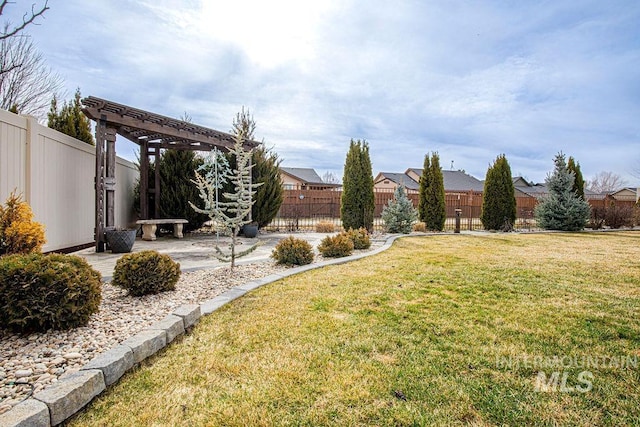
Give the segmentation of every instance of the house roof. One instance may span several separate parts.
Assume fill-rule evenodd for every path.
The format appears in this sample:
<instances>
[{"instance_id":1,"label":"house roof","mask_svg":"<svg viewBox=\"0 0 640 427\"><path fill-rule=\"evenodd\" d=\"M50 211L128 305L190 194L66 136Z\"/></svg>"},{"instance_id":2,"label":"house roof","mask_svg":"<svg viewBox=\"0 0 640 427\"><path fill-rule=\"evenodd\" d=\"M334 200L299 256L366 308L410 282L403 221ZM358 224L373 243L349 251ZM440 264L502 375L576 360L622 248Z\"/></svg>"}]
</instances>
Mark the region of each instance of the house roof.
<instances>
[{"instance_id":1,"label":"house roof","mask_svg":"<svg viewBox=\"0 0 640 427\"><path fill-rule=\"evenodd\" d=\"M446 191L484 191L484 183L473 176L467 174L463 171L442 170L444 187ZM411 168L405 173L412 172L419 176L422 176L422 169Z\"/></svg>"},{"instance_id":2,"label":"house roof","mask_svg":"<svg viewBox=\"0 0 640 427\"><path fill-rule=\"evenodd\" d=\"M300 168L280 167L281 171L301 181L305 184L324 184L320 176L316 172L313 168Z\"/></svg>"},{"instance_id":3,"label":"house roof","mask_svg":"<svg viewBox=\"0 0 640 427\"><path fill-rule=\"evenodd\" d=\"M380 172L376 178L376 183L384 179L387 179L395 183L404 185L406 189L413 190L419 190L419 184L407 175L402 173L398 173Z\"/></svg>"}]
</instances>

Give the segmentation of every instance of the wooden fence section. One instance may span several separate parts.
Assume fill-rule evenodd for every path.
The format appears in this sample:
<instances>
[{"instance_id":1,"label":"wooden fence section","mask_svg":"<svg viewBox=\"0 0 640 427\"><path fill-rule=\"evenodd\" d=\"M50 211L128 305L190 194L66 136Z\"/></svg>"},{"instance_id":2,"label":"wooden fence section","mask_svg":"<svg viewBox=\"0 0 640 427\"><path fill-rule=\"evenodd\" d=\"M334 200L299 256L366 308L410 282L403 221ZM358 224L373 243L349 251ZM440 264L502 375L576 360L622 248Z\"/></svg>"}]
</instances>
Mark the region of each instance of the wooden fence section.
<instances>
[{"instance_id":1,"label":"wooden fence section","mask_svg":"<svg viewBox=\"0 0 640 427\"><path fill-rule=\"evenodd\" d=\"M326 221L334 223L336 227L340 227L340 209L342 192L338 189L321 189L309 187L284 190L284 200L279 212L268 228L293 230L302 229L312 229L317 222ZM453 229L455 222L455 210L460 209L463 229L470 230L483 228L480 219L483 197L482 192L470 191L466 192L453 192L445 194L446 218L445 229ZM517 217L515 227L519 229L530 229L535 227L534 210L538 200L533 196L516 197ZM383 225L381 218L383 207L393 199L393 190L375 190L374 195L375 200L374 221L374 229L381 229ZM612 202L619 206L634 205L636 200L617 200L610 197L603 197L595 199L588 200L591 206L610 206ZM414 191L407 194L414 206L418 206L418 193Z\"/></svg>"}]
</instances>

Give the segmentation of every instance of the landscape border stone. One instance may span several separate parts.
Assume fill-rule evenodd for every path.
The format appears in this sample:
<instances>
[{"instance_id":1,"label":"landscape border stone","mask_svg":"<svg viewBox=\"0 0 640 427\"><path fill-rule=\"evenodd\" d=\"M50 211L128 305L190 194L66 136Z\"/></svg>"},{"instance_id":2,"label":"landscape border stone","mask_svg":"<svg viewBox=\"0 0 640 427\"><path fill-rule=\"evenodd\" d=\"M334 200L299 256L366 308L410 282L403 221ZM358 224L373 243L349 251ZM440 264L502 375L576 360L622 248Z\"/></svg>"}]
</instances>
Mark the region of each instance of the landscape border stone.
<instances>
[{"instance_id":1,"label":"landscape border stone","mask_svg":"<svg viewBox=\"0 0 640 427\"><path fill-rule=\"evenodd\" d=\"M130 347L123 345L119 345L97 356L82 367L81 370L100 369L103 373L106 386L109 386L121 378L123 374L134 366L134 361L133 352Z\"/></svg>"},{"instance_id":2,"label":"landscape border stone","mask_svg":"<svg viewBox=\"0 0 640 427\"><path fill-rule=\"evenodd\" d=\"M182 317L177 316L173 314L169 314L164 318L157 322L153 324L148 328L151 330L164 330L166 333L166 343L168 344L172 342L176 337L185 333L184 320Z\"/></svg>"},{"instance_id":3,"label":"landscape border stone","mask_svg":"<svg viewBox=\"0 0 640 427\"><path fill-rule=\"evenodd\" d=\"M34 398L46 404L49 411L51 425L55 426L61 423L84 407L96 396L106 389L103 374L101 370L86 370L72 373L63 377L49 388L35 394Z\"/></svg>"},{"instance_id":4,"label":"landscape border stone","mask_svg":"<svg viewBox=\"0 0 640 427\"><path fill-rule=\"evenodd\" d=\"M278 273L237 286L213 298L198 304L191 304L180 306L171 314L113 348L91 360L78 371L62 377L57 383L27 399L0 415L0 427L48 427L60 424L86 406L95 397L121 378L125 372L160 350L197 323L203 314L210 314L230 302L261 286L314 269L341 264L371 256L388 249L396 239L406 235L394 235L386 239L382 246L368 252L341 258L333 259L294 268L282 274ZM182 328L180 328L178 319L182 319Z\"/></svg>"}]
</instances>

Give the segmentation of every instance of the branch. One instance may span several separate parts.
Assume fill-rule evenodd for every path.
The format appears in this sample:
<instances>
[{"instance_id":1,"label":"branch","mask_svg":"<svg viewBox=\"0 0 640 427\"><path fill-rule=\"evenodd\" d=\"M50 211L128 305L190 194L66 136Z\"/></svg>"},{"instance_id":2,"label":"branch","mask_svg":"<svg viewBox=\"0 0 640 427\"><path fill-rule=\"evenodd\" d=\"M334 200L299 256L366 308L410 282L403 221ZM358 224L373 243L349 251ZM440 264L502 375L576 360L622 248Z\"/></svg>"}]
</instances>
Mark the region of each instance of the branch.
<instances>
[{"instance_id":1,"label":"branch","mask_svg":"<svg viewBox=\"0 0 640 427\"><path fill-rule=\"evenodd\" d=\"M35 8L35 4L32 4L31 15L29 16L27 12L23 16L23 23L12 30L4 33L0 35L0 40L3 40L13 36L25 29L29 25L33 23L36 18L43 15L45 11L50 9L48 6L48 0L46 0L43 6L40 10L36 11ZM5 6L8 4L8 0L3 0L0 4L0 16L4 10Z\"/></svg>"}]
</instances>

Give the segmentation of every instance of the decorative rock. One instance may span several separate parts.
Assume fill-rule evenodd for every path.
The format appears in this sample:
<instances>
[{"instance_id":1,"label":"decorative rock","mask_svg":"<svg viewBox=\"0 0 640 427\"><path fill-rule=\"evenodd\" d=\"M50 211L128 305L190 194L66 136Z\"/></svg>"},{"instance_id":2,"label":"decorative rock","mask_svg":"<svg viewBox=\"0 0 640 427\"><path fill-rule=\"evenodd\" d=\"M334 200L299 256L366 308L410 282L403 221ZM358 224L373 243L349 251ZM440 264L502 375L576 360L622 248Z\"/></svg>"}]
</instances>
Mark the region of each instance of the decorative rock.
<instances>
[{"instance_id":1,"label":"decorative rock","mask_svg":"<svg viewBox=\"0 0 640 427\"><path fill-rule=\"evenodd\" d=\"M51 425L58 425L81 409L106 388L102 371L98 370L87 370L85 371L77 372L64 377L54 385L42 391L35 394L34 398L45 403L49 409L51 421Z\"/></svg>"},{"instance_id":2,"label":"decorative rock","mask_svg":"<svg viewBox=\"0 0 640 427\"><path fill-rule=\"evenodd\" d=\"M78 352L71 352L63 355L63 358L67 360L79 359L82 358L82 354Z\"/></svg>"},{"instance_id":3,"label":"decorative rock","mask_svg":"<svg viewBox=\"0 0 640 427\"><path fill-rule=\"evenodd\" d=\"M128 370L134 365L133 351L129 347L122 345L120 345L96 357L83 367L82 370L98 369L103 372L106 387L114 383Z\"/></svg>"},{"instance_id":4,"label":"decorative rock","mask_svg":"<svg viewBox=\"0 0 640 427\"><path fill-rule=\"evenodd\" d=\"M51 425L49 411L47 405L37 400L30 398L20 403L7 412L0 414L0 426L7 427L48 427Z\"/></svg>"},{"instance_id":5,"label":"decorative rock","mask_svg":"<svg viewBox=\"0 0 640 427\"><path fill-rule=\"evenodd\" d=\"M160 321L153 324L149 329L156 330L164 330L167 335L167 344L171 342L179 335L184 334L185 331L183 318L173 315L169 315Z\"/></svg>"},{"instance_id":6,"label":"decorative rock","mask_svg":"<svg viewBox=\"0 0 640 427\"><path fill-rule=\"evenodd\" d=\"M34 372L30 369L22 369L20 370L16 370L14 374L16 378L23 378L31 376L33 373Z\"/></svg>"},{"instance_id":7,"label":"decorative rock","mask_svg":"<svg viewBox=\"0 0 640 427\"><path fill-rule=\"evenodd\" d=\"M200 306L196 304L191 304L187 305L184 305L180 307L173 311L173 314L182 318L184 323L184 328L187 329L195 324L199 319L201 317Z\"/></svg>"},{"instance_id":8,"label":"decorative rock","mask_svg":"<svg viewBox=\"0 0 640 427\"><path fill-rule=\"evenodd\" d=\"M136 364L141 362L141 361L154 354L165 346L166 346L166 332L163 330L147 330L139 333L121 343L122 345L130 347L133 352L134 363Z\"/></svg>"}]
</instances>

